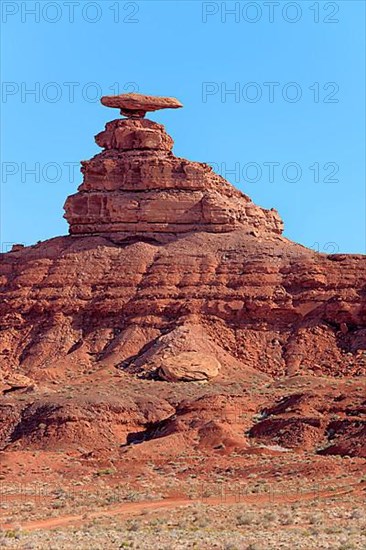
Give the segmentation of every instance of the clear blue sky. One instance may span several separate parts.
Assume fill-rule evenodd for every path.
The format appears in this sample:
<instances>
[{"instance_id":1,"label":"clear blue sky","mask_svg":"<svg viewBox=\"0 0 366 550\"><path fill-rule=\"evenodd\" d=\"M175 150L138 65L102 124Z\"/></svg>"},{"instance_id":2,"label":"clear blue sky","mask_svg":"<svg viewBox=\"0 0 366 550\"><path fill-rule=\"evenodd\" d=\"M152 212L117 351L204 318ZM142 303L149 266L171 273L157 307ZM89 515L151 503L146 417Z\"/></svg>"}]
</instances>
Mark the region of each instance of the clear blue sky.
<instances>
[{"instance_id":1,"label":"clear blue sky","mask_svg":"<svg viewBox=\"0 0 366 550\"><path fill-rule=\"evenodd\" d=\"M92 137L119 113L102 107L96 99L96 95L114 93L127 91L176 96L184 103L184 109L157 113L150 117L164 123L175 141L175 154L194 160L212 163L224 175L232 182L265 208L275 207L285 220L285 236L321 251L366 253L365 234L365 5L365 1L315 2L258 2L141 1L9 2L2 0L2 121L4 138L2 144L1 243L31 243L67 233L68 227L62 217L64 200L82 182L79 169L67 164L90 158L99 151ZM40 177L26 171L34 168ZM33 88L37 94L25 93Z\"/></svg>"}]
</instances>

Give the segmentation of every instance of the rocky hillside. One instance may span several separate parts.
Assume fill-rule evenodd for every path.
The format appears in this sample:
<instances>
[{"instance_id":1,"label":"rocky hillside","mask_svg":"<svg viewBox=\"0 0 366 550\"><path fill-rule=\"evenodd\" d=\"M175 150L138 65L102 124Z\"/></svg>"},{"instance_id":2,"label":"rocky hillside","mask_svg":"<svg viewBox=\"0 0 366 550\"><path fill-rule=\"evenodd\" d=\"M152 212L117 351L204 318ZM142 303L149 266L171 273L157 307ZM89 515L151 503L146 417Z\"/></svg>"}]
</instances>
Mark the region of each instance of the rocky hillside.
<instances>
[{"instance_id":1,"label":"rocky hillside","mask_svg":"<svg viewBox=\"0 0 366 550\"><path fill-rule=\"evenodd\" d=\"M366 264L364 255L322 255L282 237L283 224L277 212L260 208L205 164L174 157L172 140L161 125L141 117L147 104L124 107L128 118L111 121L95 140L104 151L82 164L83 181L75 195L69 196L64 207L71 234L0 255L0 348L2 387L0 442L2 448L64 446L84 439L89 446L123 445L134 440L148 441L167 434L195 434L207 444L247 448L249 439L285 446L315 449L322 440L334 452L361 455L365 428L361 418L366 406L362 390L366 367ZM280 380L301 380L310 379L311 393L294 388L271 395L269 388ZM333 385L324 405L325 386L353 378L360 383L353 399ZM244 411L241 422L228 422L217 415L228 403ZM92 395L93 383L105 388L114 386L104 397ZM253 402L244 392L261 387L268 389ZM63 392L68 384L76 394L68 399ZM252 414L263 415L253 423Z\"/></svg>"}]
</instances>

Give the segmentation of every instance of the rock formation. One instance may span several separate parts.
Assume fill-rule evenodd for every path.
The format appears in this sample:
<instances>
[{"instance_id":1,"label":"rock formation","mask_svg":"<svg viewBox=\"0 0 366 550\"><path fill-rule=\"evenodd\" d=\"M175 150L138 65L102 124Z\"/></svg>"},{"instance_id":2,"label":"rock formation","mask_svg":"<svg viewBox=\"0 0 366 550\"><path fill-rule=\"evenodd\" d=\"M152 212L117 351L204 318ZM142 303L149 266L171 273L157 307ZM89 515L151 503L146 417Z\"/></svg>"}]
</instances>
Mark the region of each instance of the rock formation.
<instances>
[{"instance_id":1,"label":"rock formation","mask_svg":"<svg viewBox=\"0 0 366 550\"><path fill-rule=\"evenodd\" d=\"M129 118L116 120L108 123L105 130L96 136L96 143L105 150L89 161L82 162L83 182L77 194L68 198L65 207L65 216L70 225L70 233L74 235L113 235L120 240L130 236L146 236L162 241L181 233L204 231L220 233L241 229L248 233L258 232L278 234L282 232L282 222L276 211L259 208L245 195L234 188L223 178L215 174L208 165L175 157L172 153L173 141L167 134L163 126L149 120ZM115 103L109 98L102 98L102 103L110 105ZM118 96L114 106L121 106L120 97L126 96Z\"/></svg>"},{"instance_id":2,"label":"rock formation","mask_svg":"<svg viewBox=\"0 0 366 550\"><path fill-rule=\"evenodd\" d=\"M238 403L252 413L262 406L258 397L255 406L243 398L243 392L288 377L361 377L366 372L366 308L365 257L358 255L323 255L287 240L282 234L283 224L276 211L260 208L205 164L178 158L172 154L173 141L162 125L143 118L145 112L165 107L180 107L178 100L160 101L134 95L130 104L125 96L101 99L105 105L121 108L129 118L110 121L95 140L104 151L82 164L83 181L77 192L66 200L65 213L71 234L24 248L16 248L1 257L0 352L4 399L13 399L19 392L28 397L37 392L38 401L20 401L11 409L4 405L3 445L17 444L47 446L47 436L57 447L57 432L66 442L85 437L93 417L105 427L94 424L88 445L98 437L109 444L119 437L119 444L134 440L132 434L142 432L146 441L153 440L162 421L171 434L189 429L192 410L213 399ZM307 421L302 410L304 398L299 396L300 409L294 412L296 420L289 421L289 407L276 408L276 397L265 397L270 417L254 427L250 414L240 424L212 423L206 408L202 419L194 423L197 437L206 442L223 438L232 445L249 445L243 429L254 439L300 446L309 433L313 446L326 436L332 408L315 407ZM332 424L335 452L346 448L348 454L360 454L358 423L363 405L358 397L357 412L338 406L341 416L356 424L348 439L343 422ZM105 395L105 401L86 395L85 381L109 385L111 376L117 376L113 397ZM66 395L52 397L53 392L71 382L83 397L74 415ZM301 435L275 438L270 429L277 423ZM169 385L177 385L181 402L188 391L191 400L188 409L170 395ZM149 415L151 398L160 400L153 418ZM227 392L233 383L243 388L239 393ZM129 391L130 405L121 405Z\"/></svg>"},{"instance_id":3,"label":"rock formation","mask_svg":"<svg viewBox=\"0 0 366 550\"><path fill-rule=\"evenodd\" d=\"M165 108L179 108L183 106L177 99L169 97L164 97L150 96L134 93L125 94L114 96L103 96L101 99L102 104L108 107L115 108L119 108L121 114L129 118L144 118L147 112L153 112Z\"/></svg>"}]
</instances>

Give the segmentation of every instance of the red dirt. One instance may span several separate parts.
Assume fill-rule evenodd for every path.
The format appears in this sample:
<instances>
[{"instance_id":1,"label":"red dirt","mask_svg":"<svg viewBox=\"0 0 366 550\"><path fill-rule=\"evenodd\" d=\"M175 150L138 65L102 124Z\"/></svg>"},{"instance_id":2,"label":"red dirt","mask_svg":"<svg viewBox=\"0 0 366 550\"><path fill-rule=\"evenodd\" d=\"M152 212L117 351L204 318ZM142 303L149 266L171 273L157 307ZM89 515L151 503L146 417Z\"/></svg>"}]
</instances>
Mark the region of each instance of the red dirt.
<instances>
[{"instance_id":1,"label":"red dirt","mask_svg":"<svg viewBox=\"0 0 366 550\"><path fill-rule=\"evenodd\" d=\"M27 531L43 529L52 529L71 525L78 526L88 522L93 519L97 518L119 516L130 517L143 514L147 511L155 511L171 509L187 506L197 503L204 503L207 505L228 505L238 503L261 506L269 502L273 504L286 504L294 502L294 497L272 494L262 496L254 495L242 497L232 496L226 496L225 499L214 497L207 497L202 499L174 498L170 498L155 502L148 501L111 506L106 509L97 509L87 513L87 517L83 514L59 516L59 517L20 523L21 528ZM296 499L296 503L315 500L333 498L349 494L355 494L360 492L360 487L345 486L333 491L320 491L316 493L312 492L299 494ZM0 524L1 529L11 529L13 524Z\"/></svg>"}]
</instances>

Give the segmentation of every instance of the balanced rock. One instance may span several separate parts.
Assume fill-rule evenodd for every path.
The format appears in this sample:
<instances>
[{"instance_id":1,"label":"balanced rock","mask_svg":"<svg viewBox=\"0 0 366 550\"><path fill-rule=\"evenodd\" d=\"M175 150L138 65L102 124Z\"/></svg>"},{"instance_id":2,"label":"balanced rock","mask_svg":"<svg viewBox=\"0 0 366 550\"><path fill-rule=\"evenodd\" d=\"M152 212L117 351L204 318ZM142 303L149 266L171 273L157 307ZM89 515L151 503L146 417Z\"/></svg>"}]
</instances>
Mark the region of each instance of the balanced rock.
<instances>
[{"instance_id":1,"label":"balanced rock","mask_svg":"<svg viewBox=\"0 0 366 550\"><path fill-rule=\"evenodd\" d=\"M352 456L364 456L364 376L366 372L366 257L361 255L320 254L282 236L282 222L276 211L262 209L205 164L176 157L172 152L173 141L160 124L136 116L144 113L148 104L122 104L130 118L111 121L95 139L104 151L82 164L83 181L76 193L67 199L65 207L71 234L0 254L0 449L55 449L63 451L86 446L110 461L112 451L121 453L121 444L140 441L142 445L127 445L130 453L146 452L146 459L188 453L198 445L208 450L241 449L251 441L319 452ZM268 416L258 422L254 415L265 409ZM190 381L206 381L205 388Z\"/></svg>"},{"instance_id":2,"label":"balanced rock","mask_svg":"<svg viewBox=\"0 0 366 550\"><path fill-rule=\"evenodd\" d=\"M0 255L0 360L5 373L16 370L36 382L100 368L118 367L122 364L134 365L138 372L153 372L163 379L248 379L256 372L270 377L319 372L331 376L361 376L366 370L365 354L366 342L365 257L360 255L321 255L282 236L283 223L276 211L261 208L205 164L176 157L171 151L173 143L161 124L144 119L119 119L109 123L96 139L103 151L81 165L84 179L77 192L67 199L65 208L71 234ZM194 328L184 340L179 328L194 316ZM192 347L200 326L205 328L205 335L196 346ZM176 344L182 337L185 346L178 349ZM204 365L201 353L209 359Z\"/></svg>"},{"instance_id":3,"label":"balanced rock","mask_svg":"<svg viewBox=\"0 0 366 550\"><path fill-rule=\"evenodd\" d=\"M82 161L83 181L76 194L69 197L64 205L71 235L105 235L119 240L138 235L163 241L180 234L199 230L216 233L225 233L241 228L252 235L265 234L280 235L283 228L282 220L274 209L268 210L258 207L244 194L234 188L223 178L214 173L209 165L175 157L172 153L173 141L161 124L141 118L137 119L120 119L107 123L106 128L96 136L96 143L105 150L88 161ZM175 104L163 98L150 99L145 104L152 109ZM125 96L108 97L108 104L116 106L125 101Z\"/></svg>"},{"instance_id":4,"label":"balanced rock","mask_svg":"<svg viewBox=\"0 0 366 550\"><path fill-rule=\"evenodd\" d=\"M101 99L101 103L105 106L113 108L119 108L122 115L133 118L143 118L147 112L151 112L162 109L169 108L180 108L184 106L176 98L168 97L151 96L135 93L129 93L113 96L103 96Z\"/></svg>"}]
</instances>

